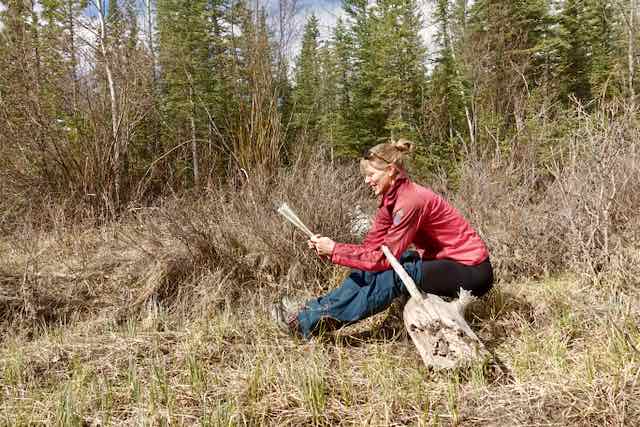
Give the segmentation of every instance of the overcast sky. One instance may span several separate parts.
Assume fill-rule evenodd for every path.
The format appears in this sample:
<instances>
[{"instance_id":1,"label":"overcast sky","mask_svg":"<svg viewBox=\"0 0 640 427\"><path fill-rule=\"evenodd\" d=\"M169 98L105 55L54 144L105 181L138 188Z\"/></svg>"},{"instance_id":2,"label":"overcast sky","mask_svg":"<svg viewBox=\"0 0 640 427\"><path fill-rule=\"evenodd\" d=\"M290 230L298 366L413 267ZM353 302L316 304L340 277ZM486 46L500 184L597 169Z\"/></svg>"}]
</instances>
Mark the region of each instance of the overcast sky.
<instances>
[{"instance_id":1,"label":"overcast sky","mask_svg":"<svg viewBox=\"0 0 640 427\"><path fill-rule=\"evenodd\" d=\"M342 0L303 0L303 14L315 13L319 19L324 31L327 31L333 27L338 17L344 15L342 8ZM432 27L430 17L432 8L428 0L419 0L419 6L424 19L425 28L423 32L423 36L429 35L433 32L428 27Z\"/></svg>"}]
</instances>

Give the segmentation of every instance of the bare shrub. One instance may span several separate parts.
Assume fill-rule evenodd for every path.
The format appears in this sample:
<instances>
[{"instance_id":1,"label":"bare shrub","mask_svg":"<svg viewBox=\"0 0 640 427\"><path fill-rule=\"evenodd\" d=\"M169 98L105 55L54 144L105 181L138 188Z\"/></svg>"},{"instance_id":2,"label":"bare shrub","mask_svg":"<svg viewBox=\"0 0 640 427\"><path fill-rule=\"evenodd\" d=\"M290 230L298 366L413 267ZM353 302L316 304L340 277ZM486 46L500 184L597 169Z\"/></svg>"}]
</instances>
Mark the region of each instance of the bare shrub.
<instances>
[{"instance_id":1,"label":"bare shrub","mask_svg":"<svg viewBox=\"0 0 640 427\"><path fill-rule=\"evenodd\" d=\"M501 157L494 152L477 158L469 156L462 165L459 190L453 198L477 226L491 247L494 261L503 277L542 275L552 272L569 271L582 274L594 281L617 278L626 282L637 280L640 210L640 197L636 189L640 183L640 155L637 142L640 134L637 124L637 111L629 106L618 104L604 107L591 115L579 110L568 126L570 130L551 145L548 140L554 135L538 127L530 128L524 145L513 149L510 155Z\"/></svg>"},{"instance_id":2,"label":"bare shrub","mask_svg":"<svg viewBox=\"0 0 640 427\"><path fill-rule=\"evenodd\" d=\"M629 248L638 248L640 241L637 225L640 218L640 196L637 191L640 180L640 154L637 143L640 133L636 121L634 110L613 105L610 110L602 110L591 116L583 115L584 123L570 139L566 153L549 169L555 178L547 197L558 207L556 220L559 226L564 226L567 232L566 249L570 263L579 268L568 268L587 274L594 280L599 279L602 272L609 269L612 257L621 257Z\"/></svg>"},{"instance_id":3,"label":"bare shrub","mask_svg":"<svg viewBox=\"0 0 640 427\"><path fill-rule=\"evenodd\" d=\"M366 205L361 178L353 165L334 165L319 156L300 160L293 165L281 168L271 175L265 173L253 175L239 188L222 184L208 189L204 195L187 195L177 198L166 198L156 206L132 211L128 217L100 228L89 228L86 232L77 226L61 226L57 230L46 232L27 230L17 239L0 248L5 255L0 262L0 299L1 323L21 319L25 321L49 322L67 318L74 312L78 315L104 313L118 321L142 313L149 303L187 312L201 312L204 304L236 303L265 289L273 296L286 289L313 292L330 287L331 265L308 250L305 237L288 224L275 210L283 200L291 205L312 230L343 241L350 240L350 213L355 204Z\"/></svg>"},{"instance_id":4,"label":"bare shrub","mask_svg":"<svg viewBox=\"0 0 640 427\"><path fill-rule=\"evenodd\" d=\"M364 205L368 201L363 198L362 180L352 165L333 165L319 157L300 159L293 166L281 168L274 175L260 174L249 176L247 182L239 189L224 187L211 189L203 196L186 205L182 199L167 202L151 220L154 228L182 244L196 265L215 265L228 271L232 271L246 291L270 286L279 292L285 287L298 287L315 282L321 286L330 264L322 261L309 251L304 242L306 238L286 222L276 211L281 202L287 202L313 231L341 240L350 240L350 212L356 204Z\"/></svg>"},{"instance_id":5,"label":"bare shrub","mask_svg":"<svg viewBox=\"0 0 640 427\"><path fill-rule=\"evenodd\" d=\"M327 161L321 152L314 157L301 157L295 162L272 173L258 171L232 184L211 185L203 193L161 199L156 206L132 210L129 216L116 223L79 233L60 219L61 229L47 234L26 233L17 240L25 247L13 250L21 256L4 256L0 267L3 292L0 297L5 322L16 318L55 320L76 313L92 313L109 310L119 318L137 314L150 303L181 310L202 310L202 304L236 303L261 291L272 297L283 291L316 294L334 285L339 275L330 263L320 260L306 248L304 237L277 214L276 207L286 201L312 230L342 241L352 241L350 223L355 205L373 207L373 200L367 200L357 168ZM510 150L499 149L483 156L469 156L461 166L457 193L448 195L477 228L490 247L493 261L501 280L569 271L577 273L592 281L627 285L631 289L640 272L639 244L640 198L635 190L640 182L640 161L637 146L638 131L633 110L620 107L589 115L579 112L568 125L569 131L549 145L550 130L533 125L518 136L520 142Z\"/></svg>"}]
</instances>

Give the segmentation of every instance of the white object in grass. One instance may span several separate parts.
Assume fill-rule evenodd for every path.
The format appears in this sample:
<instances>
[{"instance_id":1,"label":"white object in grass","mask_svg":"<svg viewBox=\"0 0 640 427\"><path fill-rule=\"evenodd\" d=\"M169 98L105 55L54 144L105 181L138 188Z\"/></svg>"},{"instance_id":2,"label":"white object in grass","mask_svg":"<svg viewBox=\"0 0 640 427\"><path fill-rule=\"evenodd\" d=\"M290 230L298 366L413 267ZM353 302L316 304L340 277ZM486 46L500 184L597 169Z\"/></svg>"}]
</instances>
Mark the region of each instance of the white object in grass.
<instances>
[{"instance_id":1,"label":"white object in grass","mask_svg":"<svg viewBox=\"0 0 640 427\"><path fill-rule=\"evenodd\" d=\"M278 209L278 213L285 217L289 221L297 228L304 233L310 238L314 235L298 217L290 207L286 203L282 203Z\"/></svg>"}]
</instances>

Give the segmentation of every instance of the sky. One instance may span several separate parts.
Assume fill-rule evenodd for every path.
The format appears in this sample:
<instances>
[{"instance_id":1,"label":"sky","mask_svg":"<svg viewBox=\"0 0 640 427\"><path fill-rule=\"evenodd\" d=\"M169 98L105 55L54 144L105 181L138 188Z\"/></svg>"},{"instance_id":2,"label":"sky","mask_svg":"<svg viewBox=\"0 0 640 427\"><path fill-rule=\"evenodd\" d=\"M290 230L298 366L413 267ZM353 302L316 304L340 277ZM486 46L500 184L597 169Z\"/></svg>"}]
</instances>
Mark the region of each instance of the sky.
<instances>
[{"instance_id":1,"label":"sky","mask_svg":"<svg viewBox=\"0 0 640 427\"><path fill-rule=\"evenodd\" d=\"M320 23L320 35L321 39L326 39L330 38L332 30L336 23L338 18L345 16L342 6L342 0L299 0L301 3L301 9L298 19L299 30L300 34L292 47L293 52L299 52L301 33L307 16L314 12ZM423 16L423 29L420 33L428 51L428 57L433 52L434 42L435 27L432 21L432 6L430 0L418 0L419 6ZM271 3L277 5L278 0L266 0Z\"/></svg>"},{"instance_id":2,"label":"sky","mask_svg":"<svg viewBox=\"0 0 640 427\"><path fill-rule=\"evenodd\" d=\"M339 17L346 15L342 8L342 0L283 0L289 3L296 2L298 11L295 16L293 24L295 31L289 47L289 54L292 60L300 50L301 38L304 25L308 16L314 13L319 21L321 39L325 40L330 38L333 29ZM434 26L431 21L431 9L429 0L418 0L423 14L423 23L424 27L421 33L424 42L427 47L428 57L433 51L433 42ZM264 4L269 14L273 16L277 16L277 6L280 0L257 0L260 3ZM95 6L90 6L86 12L87 19L96 15ZM0 0L0 11L6 9L5 1ZM94 36L88 33L82 37L90 41ZM137 0L143 10L144 0ZM249 0L250 5L255 0ZM0 30L2 25L0 22Z\"/></svg>"},{"instance_id":3,"label":"sky","mask_svg":"<svg viewBox=\"0 0 640 427\"><path fill-rule=\"evenodd\" d=\"M6 7L2 1L0 1L0 12L4 11L5 9L6 11ZM4 23L0 22L0 30L2 30L4 25L2 24Z\"/></svg>"},{"instance_id":4,"label":"sky","mask_svg":"<svg viewBox=\"0 0 640 427\"><path fill-rule=\"evenodd\" d=\"M312 13L314 13L318 19L320 24L321 37L324 39L329 38L331 31L340 16L344 16L344 12L340 0L304 0L302 14L305 18Z\"/></svg>"},{"instance_id":5,"label":"sky","mask_svg":"<svg viewBox=\"0 0 640 427\"><path fill-rule=\"evenodd\" d=\"M318 18L324 31L329 31L335 24L339 16L344 16L341 0L301 0L304 15L314 12ZM430 35L432 32L427 28L433 26L429 24L432 6L431 8L429 0L419 0L419 6L423 14L425 26L424 36ZM277 0L270 0L276 3L277 3Z\"/></svg>"}]
</instances>

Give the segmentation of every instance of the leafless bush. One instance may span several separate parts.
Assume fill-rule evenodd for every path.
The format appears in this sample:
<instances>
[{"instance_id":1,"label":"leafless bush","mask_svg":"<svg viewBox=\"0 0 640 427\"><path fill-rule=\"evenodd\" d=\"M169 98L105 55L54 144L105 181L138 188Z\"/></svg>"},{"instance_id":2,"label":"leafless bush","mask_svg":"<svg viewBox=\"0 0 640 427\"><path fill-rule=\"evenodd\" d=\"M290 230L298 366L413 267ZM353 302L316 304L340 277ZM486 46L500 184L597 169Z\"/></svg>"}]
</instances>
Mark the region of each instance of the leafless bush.
<instances>
[{"instance_id":1,"label":"leafless bush","mask_svg":"<svg viewBox=\"0 0 640 427\"><path fill-rule=\"evenodd\" d=\"M617 278L626 282L637 280L640 212L640 197L636 190L640 182L640 156L637 143L640 132L637 125L637 111L627 106L613 105L589 115L579 110L571 125L572 130L551 145L547 141L552 135L536 127L527 137L525 154L499 157L495 152L479 159L470 157L463 164L459 191L455 199L478 227L492 248L493 258L503 277L541 275L551 272L570 271L583 274L595 281Z\"/></svg>"},{"instance_id":2,"label":"leafless bush","mask_svg":"<svg viewBox=\"0 0 640 427\"><path fill-rule=\"evenodd\" d=\"M352 206L367 204L357 170L353 165L334 165L319 156L311 159L300 159L290 167L282 168L272 175L254 175L238 187L226 185L208 189L205 194L168 198L156 206L134 211L121 221L79 233L77 226L41 233L30 230L2 251L7 254L0 264L0 301L1 323L18 319L48 322L66 318L73 313L80 315L102 312L118 320L140 313L150 304L157 304L177 310L200 311L203 304L234 303L261 290L276 294L287 289L318 291L328 286L330 263L319 260L306 246L304 237L277 214L276 209L281 201L290 204L311 229L343 241L351 239L349 223Z\"/></svg>"},{"instance_id":3,"label":"leafless bush","mask_svg":"<svg viewBox=\"0 0 640 427\"><path fill-rule=\"evenodd\" d=\"M356 167L349 165L339 167L317 157L296 162L293 166L280 169L274 175L258 174L249 177L239 189L224 187L212 189L204 196L186 205L180 200L168 202L153 219L161 234L165 234L182 243L192 258L198 260L195 264L215 265L235 274L245 289L254 289L271 286L277 291L282 291L282 286L298 287L320 281L329 264L321 261L309 252L304 242L306 238L286 222L276 211L280 203L287 202L312 230L342 240L350 240L350 211L357 204L366 204Z\"/></svg>"},{"instance_id":4,"label":"leafless bush","mask_svg":"<svg viewBox=\"0 0 640 427\"><path fill-rule=\"evenodd\" d=\"M51 201L60 207L66 204L67 215L82 218L90 215L99 219L110 219L119 209L119 204L125 206L134 198L142 198L135 190L145 171L147 158L131 158L140 148L140 138L136 136L148 124L147 116L152 114L152 97L147 76L140 71L133 70L121 89L119 127L119 140L114 142L108 100L98 97L93 83L87 82L80 100L82 110L70 112L45 109L37 99L24 101L21 105L8 107L0 106L0 137L10 143L0 145L0 209L6 226L17 226L29 210L43 210ZM118 149L120 155L117 168L112 157ZM38 219L36 215L30 215L34 219Z\"/></svg>"},{"instance_id":5,"label":"leafless bush","mask_svg":"<svg viewBox=\"0 0 640 427\"><path fill-rule=\"evenodd\" d=\"M306 247L303 236L277 214L276 207L286 201L312 230L342 241L351 241L350 223L353 207L374 204L364 198L362 181L353 165L334 164L319 154L312 158L301 157L293 164L270 173L258 171L239 180L204 189L203 193L164 199L155 206L133 210L128 218L78 236L76 231L53 230L46 239L27 233L19 241L37 241L13 252L23 254L13 261L5 256L0 266L3 289L0 298L5 320L21 317L36 319L60 318L75 312L93 313L108 308L118 314L135 314L150 303L184 309L226 301L238 301L261 290L271 294L302 289L314 294L332 285L330 263L319 260ZM461 169L457 192L449 196L479 230L489 245L500 279L537 276L566 271L578 273L591 280L634 285L640 272L639 241L640 197L635 190L640 183L640 160L637 148L638 131L632 109L609 109L590 115L579 113L573 120L572 129L551 144L546 144L547 134L535 126L519 136L519 145L509 151L497 150L486 156L468 156Z\"/></svg>"}]
</instances>

